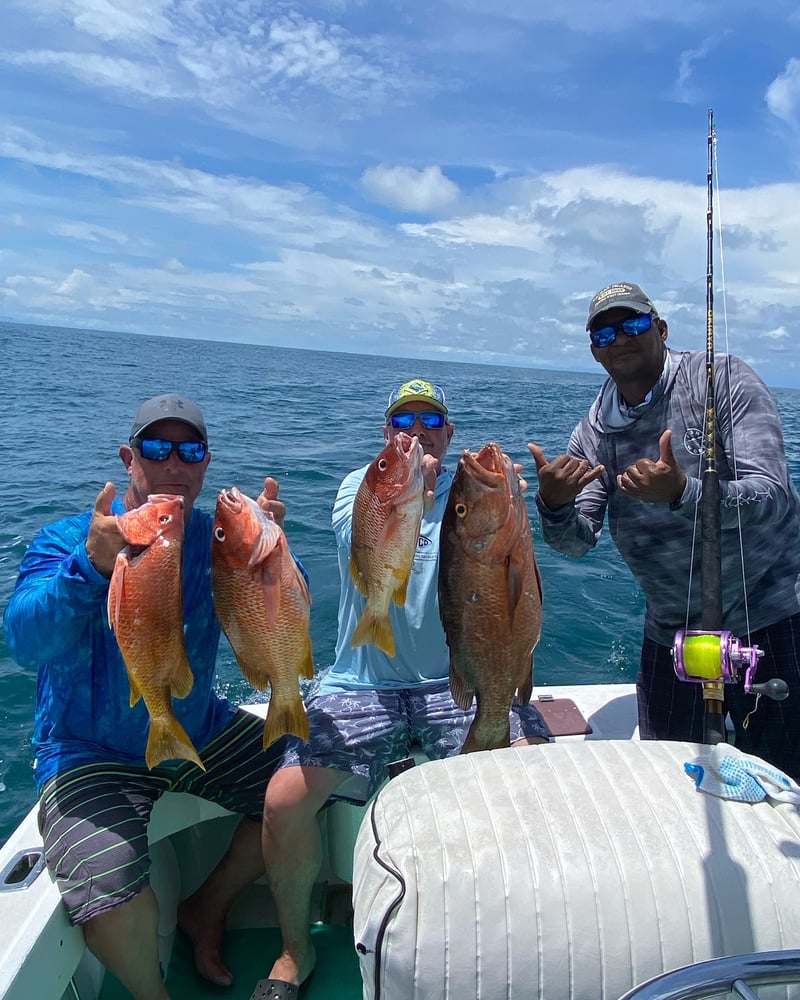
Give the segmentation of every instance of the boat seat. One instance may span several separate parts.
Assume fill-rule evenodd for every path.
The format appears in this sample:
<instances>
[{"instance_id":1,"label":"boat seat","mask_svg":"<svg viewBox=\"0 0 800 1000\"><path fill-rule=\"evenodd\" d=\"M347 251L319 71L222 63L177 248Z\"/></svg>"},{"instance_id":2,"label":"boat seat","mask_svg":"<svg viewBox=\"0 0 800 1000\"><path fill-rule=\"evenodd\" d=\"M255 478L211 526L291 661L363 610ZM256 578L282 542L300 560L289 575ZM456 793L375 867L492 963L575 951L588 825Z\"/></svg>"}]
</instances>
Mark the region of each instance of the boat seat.
<instances>
[{"instance_id":1,"label":"boat seat","mask_svg":"<svg viewBox=\"0 0 800 1000\"><path fill-rule=\"evenodd\" d=\"M708 749L687 743L587 740L475 753L427 763L403 773L382 788L366 811L356 842L353 885L354 929L366 1000L421 1000L433 997L469 997L478 1000L616 1000L634 986L671 969L724 956L796 947L800 916L800 813L790 803L744 803L720 799L697 790L682 766Z\"/></svg>"}]
</instances>

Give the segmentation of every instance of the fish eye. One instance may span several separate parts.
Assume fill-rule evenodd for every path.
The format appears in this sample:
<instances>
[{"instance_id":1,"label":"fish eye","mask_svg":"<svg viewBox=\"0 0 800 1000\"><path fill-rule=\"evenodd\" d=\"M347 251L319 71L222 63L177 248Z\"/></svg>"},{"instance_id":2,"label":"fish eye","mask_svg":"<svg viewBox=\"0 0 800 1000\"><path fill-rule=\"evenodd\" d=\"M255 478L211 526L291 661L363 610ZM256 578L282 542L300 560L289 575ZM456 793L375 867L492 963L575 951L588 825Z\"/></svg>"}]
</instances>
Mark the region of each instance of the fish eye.
<instances>
[{"instance_id":1,"label":"fish eye","mask_svg":"<svg viewBox=\"0 0 800 1000\"><path fill-rule=\"evenodd\" d=\"M224 542L225 538L225 530L221 527L216 527L214 530L214 536L216 540L220 542Z\"/></svg>"},{"instance_id":2,"label":"fish eye","mask_svg":"<svg viewBox=\"0 0 800 1000\"><path fill-rule=\"evenodd\" d=\"M454 507L457 517L462 518L466 517L467 513L467 505L462 502L457 502Z\"/></svg>"},{"instance_id":3,"label":"fish eye","mask_svg":"<svg viewBox=\"0 0 800 1000\"><path fill-rule=\"evenodd\" d=\"M172 520L172 516L167 514L162 514L159 519L161 524L167 524Z\"/></svg>"},{"instance_id":4,"label":"fish eye","mask_svg":"<svg viewBox=\"0 0 800 1000\"><path fill-rule=\"evenodd\" d=\"M388 464L385 459L381 459L378 463L378 467L379 471L383 472L388 468Z\"/></svg>"}]
</instances>

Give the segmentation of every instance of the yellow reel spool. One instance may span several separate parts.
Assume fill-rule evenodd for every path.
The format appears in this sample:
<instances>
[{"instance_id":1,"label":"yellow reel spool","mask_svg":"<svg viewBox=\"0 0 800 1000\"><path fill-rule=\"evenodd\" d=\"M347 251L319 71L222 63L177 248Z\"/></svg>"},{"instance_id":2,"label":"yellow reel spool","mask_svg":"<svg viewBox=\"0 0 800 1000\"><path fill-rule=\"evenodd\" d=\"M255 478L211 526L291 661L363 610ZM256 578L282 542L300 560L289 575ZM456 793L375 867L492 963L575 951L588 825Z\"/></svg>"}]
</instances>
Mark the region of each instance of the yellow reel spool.
<instances>
[{"instance_id":1,"label":"yellow reel spool","mask_svg":"<svg viewBox=\"0 0 800 1000\"><path fill-rule=\"evenodd\" d=\"M722 665L721 644L721 636L717 634L706 634L690 635L685 637L682 650L683 666L687 679L705 682L724 682L725 676Z\"/></svg>"}]
</instances>

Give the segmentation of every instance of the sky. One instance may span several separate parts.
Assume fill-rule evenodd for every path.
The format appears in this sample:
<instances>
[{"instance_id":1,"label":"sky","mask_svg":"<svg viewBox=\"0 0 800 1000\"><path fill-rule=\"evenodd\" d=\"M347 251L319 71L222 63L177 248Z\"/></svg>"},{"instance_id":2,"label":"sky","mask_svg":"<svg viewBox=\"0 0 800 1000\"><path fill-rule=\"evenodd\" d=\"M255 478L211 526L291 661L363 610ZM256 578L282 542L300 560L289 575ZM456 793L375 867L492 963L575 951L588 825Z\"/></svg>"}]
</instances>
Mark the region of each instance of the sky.
<instances>
[{"instance_id":1,"label":"sky","mask_svg":"<svg viewBox=\"0 0 800 1000\"><path fill-rule=\"evenodd\" d=\"M800 326L800 0L629 0L550 3L537 0L338 0L298 3L230 0L3 0L0 12L0 320L404 357L596 372L585 329L588 301L600 287L620 279L641 282L669 324L671 347L706 350L708 111L714 114L714 347L744 357L771 386L800 386L800 354L794 342Z\"/></svg>"}]
</instances>

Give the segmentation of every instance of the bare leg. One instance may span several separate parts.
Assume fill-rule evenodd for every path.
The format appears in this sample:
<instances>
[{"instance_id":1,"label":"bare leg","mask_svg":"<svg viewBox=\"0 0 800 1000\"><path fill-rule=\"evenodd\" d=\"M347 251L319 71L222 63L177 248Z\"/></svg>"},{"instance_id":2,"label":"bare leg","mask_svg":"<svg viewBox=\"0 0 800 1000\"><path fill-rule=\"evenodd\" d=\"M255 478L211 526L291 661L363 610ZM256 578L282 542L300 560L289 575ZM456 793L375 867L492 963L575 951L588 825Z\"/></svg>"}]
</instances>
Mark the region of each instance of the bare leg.
<instances>
[{"instance_id":1,"label":"bare leg","mask_svg":"<svg viewBox=\"0 0 800 1000\"><path fill-rule=\"evenodd\" d=\"M310 906L313 887L322 863L322 842L316 814L333 791L348 777L347 773L323 767L290 766L277 771L269 783L266 793L262 845L270 887L277 908L282 935L282 951L272 967L270 977L297 984L302 983L313 970L316 958L310 935Z\"/></svg>"},{"instance_id":2,"label":"bare leg","mask_svg":"<svg viewBox=\"0 0 800 1000\"><path fill-rule=\"evenodd\" d=\"M234 977L222 961L221 946L227 913L236 897L242 890L264 874L264 866L261 848L261 823L245 817L237 827L228 850L204 883L189 897L180 904L178 911L178 925L190 939L193 945L196 970L203 977L220 986L230 986Z\"/></svg>"},{"instance_id":3,"label":"bare leg","mask_svg":"<svg viewBox=\"0 0 800 1000\"><path fill-rule=\"evenodd\" d=\"M158 952L158 904L152 889L148 887L131 900L92 918L83 925L86 942L89 949L123 984L135 1000L170 1000L160 972Z\"/></svg>"}]
</instances>

